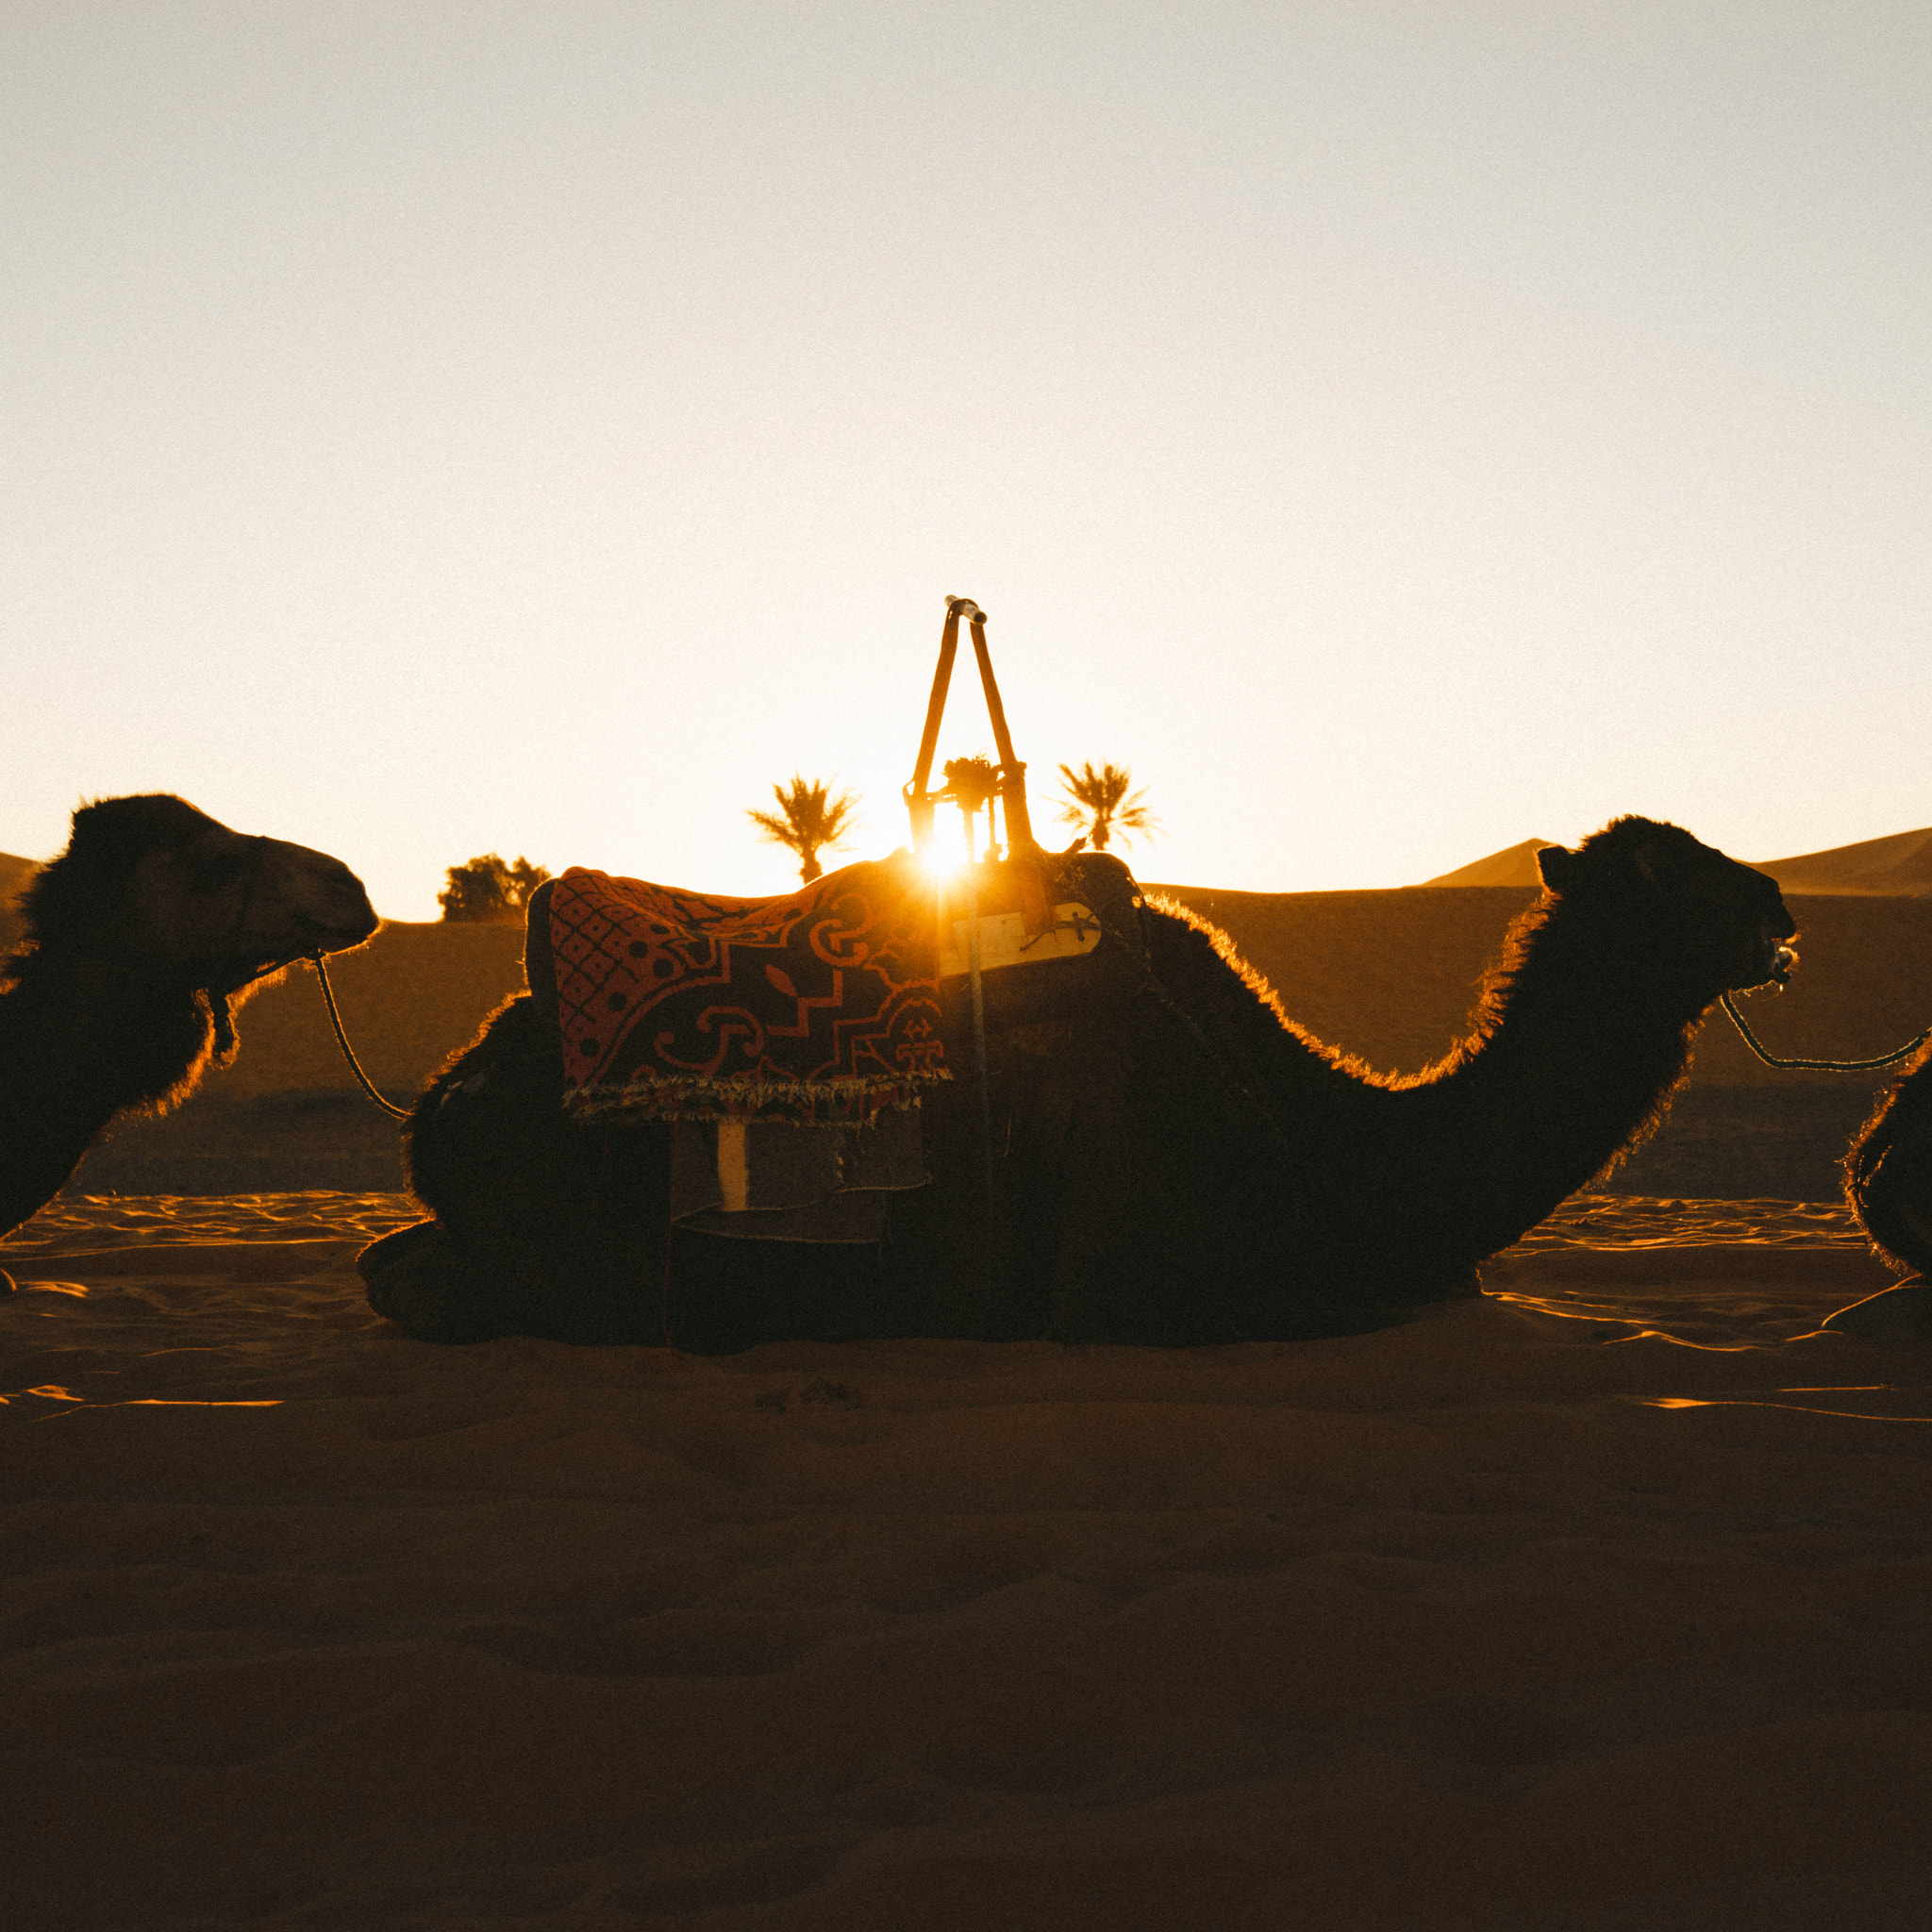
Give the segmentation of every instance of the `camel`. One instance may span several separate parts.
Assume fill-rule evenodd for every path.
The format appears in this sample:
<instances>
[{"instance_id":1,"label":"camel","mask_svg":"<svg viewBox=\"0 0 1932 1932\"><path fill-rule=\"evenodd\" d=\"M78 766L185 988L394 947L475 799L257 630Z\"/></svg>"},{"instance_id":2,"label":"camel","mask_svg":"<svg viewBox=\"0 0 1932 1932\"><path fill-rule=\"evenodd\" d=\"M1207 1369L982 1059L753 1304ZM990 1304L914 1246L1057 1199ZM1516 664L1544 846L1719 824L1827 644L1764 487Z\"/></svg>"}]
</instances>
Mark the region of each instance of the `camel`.
<instances>
[{"instance_id":1,"label":"camel","mask_svg":"<svg viewBox=\"0 0 1932 1932\"><path fill-rule=\"evenodd\" d=\"M1824 1326L1869 1340L1932 1341L1932 1045L1916 1057L1854 1141L1845 1159L1847 1198L1875 1249L1911 1277L1831 1315Z\"/></svg>"},{"instance_id":2,"label":"camel","mask_svg":"<svg viewBox=\"0 0 1932 1932\"><path fill-rule=\"evenodd\" d=\"M1057 890L1099 912L1107 938L1087 957L988 974L985 989L991 1153L970 1075L927 1091L922 1108L928 1185L891 1196L884 1240L854 1246L725 1239L668 1224L672 1129L660 1124L575 1125L564 1113L558 1033L527 994L507 1003L428 1085L405 1131L411 1187L432 1217L371 1246L360 1261L372 1306L425 1340L473 1341L513 1332L577 1341L666 1341L694 1352L727 1353L764 1340L917 1335L1179 1345L1356 1332L1405 1318L1420 1305L1478 1291L1474 1265L1513 1242L1659 1123L1703 1015L1724 991L1783 979L1795 929L1774 882L1666 824L1623 817L1572 849L1542 851L1543 897L1517 920L1483 983L1471 1034L1441 1062L1410 1078L1381 1075L1308 1037L1214 927L1180 908L1143 900L1121 861L1104 854L1064 858ZM941 982L945 1038L970 1066L965 984Z\"/></svg>"},{"instance_id":3,"label":"camel","mask_svg":"<svg viewBox=\"0 0 1932 1932\"><path fill-rule=\"evenodd\" d=\"M163 1111L188 1095L210 1065L226 1064L237 1048L233 1012L249 991L297 958L359 945L378 924L360 882L341 860L297 845L236 833L175 795L146 794L92 802L73 813L70 845L34 875L22 897L25 937L0 971L0 1236L12 1232L54 1197L110 1120L131 1108Z\"/></svg>"}]
</instances>

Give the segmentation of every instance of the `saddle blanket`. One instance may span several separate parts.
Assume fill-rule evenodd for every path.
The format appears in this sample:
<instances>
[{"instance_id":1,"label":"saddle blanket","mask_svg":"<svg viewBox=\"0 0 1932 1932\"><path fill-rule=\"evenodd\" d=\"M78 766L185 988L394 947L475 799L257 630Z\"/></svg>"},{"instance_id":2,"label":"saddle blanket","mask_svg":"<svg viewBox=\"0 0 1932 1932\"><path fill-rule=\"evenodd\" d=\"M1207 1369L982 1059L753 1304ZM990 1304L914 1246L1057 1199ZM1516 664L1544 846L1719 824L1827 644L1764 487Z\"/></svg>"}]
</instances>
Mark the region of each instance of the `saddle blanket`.
<instances>
[{"instance_id":1,"label":"saddle blanket","mask_svg":"<svg viewBox=\"0 0 1932 1932\"><path fill-rule=\"evenodd\" d=\"M557 1016L561 1037L566 1109L586 1120L620 1110L641 1119L867 1126L886 1108L913 1108L923 1088L950 1077L941 1033L938 908L934 884L908 854L845 867L788 896L729 899L573 867L532 895L525 966L532 993Z\"/></svg>"}]
</instances>

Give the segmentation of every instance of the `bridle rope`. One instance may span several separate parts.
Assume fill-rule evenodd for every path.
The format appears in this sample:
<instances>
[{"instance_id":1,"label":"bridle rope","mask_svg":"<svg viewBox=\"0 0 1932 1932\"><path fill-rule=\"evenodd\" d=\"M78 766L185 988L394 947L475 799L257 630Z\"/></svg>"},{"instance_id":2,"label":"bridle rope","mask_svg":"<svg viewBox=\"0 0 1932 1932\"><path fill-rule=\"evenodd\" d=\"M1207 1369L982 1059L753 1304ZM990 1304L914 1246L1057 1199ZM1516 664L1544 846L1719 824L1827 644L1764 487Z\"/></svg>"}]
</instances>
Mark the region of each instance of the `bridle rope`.
<instances>
[{"instance_id":1,"label":"bridle rope","mask_svg":"<svg viewBox=\"0 0 1932 1932\"><path fill-rule=\"evenodd\" d=\"M368 1097L386 1113L398 1121L408 1119L409 1109L392 1105L377 1091L362 1068L349 1044L327 972L325 952L319 948L306 955L316 970L339 1043L349 1067ZM246 874L242 897L230 933L229 951L238 946L258 892L267 849L273 841L264 836L256 836L249 841L253 847ZM279 962L271 963L254 977L258 978L276 969Z\"/></svg>"},{"instance_id":2,"label":"bridle rope","mask_svg":"<svg viewBox=\"0 0 1932 1932\"><path fill-rule=\"evenodd\" d=\"M347 1039L327 972L325 954L319 949L308 956L315 968L339 1043L349 1067L368 1097L386 1113L399 1121L408 1119L410 1109L394 1106L379 1092L360 1065Z\"/></svg>"},{"instance_id":3,"label":"bridle rope","mask_svg":"<svg viewBox=\"0 0 1932 1932\"><path fill-rule=\"evenodd\" d=\"M1778 1070L1853 1072L1875 1071L1897 1064L1908 1058L1932 1038L1932 1027L1923 1031L1914 1039L1891 1053L1871 1058L1844 1060L1774 1057L1766 1050L1752 1032L1734 1002L1731 992L1727 991L1719 996L1722 1006L1748 1047L1764 1065Z\"/></svg>"}]
</instances>

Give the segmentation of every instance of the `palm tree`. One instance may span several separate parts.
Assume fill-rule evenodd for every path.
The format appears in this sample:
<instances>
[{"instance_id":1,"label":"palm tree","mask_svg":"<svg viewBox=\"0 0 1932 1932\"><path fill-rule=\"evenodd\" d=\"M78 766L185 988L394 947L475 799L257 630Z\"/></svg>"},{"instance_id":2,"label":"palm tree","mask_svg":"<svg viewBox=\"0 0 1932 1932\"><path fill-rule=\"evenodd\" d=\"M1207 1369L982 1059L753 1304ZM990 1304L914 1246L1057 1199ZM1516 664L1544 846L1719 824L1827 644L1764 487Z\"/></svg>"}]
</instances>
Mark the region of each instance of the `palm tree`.
<instances>
[{"instance_id":1,"label":"palm tree","mask_svg":"<svg viewBox=\"0 0 1932 1932\"><path fill-rule=\"evenodd\" d=\"M827 786L823 780L807 781L796 772L789 787L773 786L779 814L751 808L747 815L769 841L784 846L801 858L801 882L808 885L822 876L824 870L818 859L818 852L842 843L859 802L857 794L846 792L829 798Z\"/></svg>"},{"instance_id":2,"label":"palm tree","mask_svg":"<svg viewBox=\"0 0 1932 1932\"><path fill-rule=\"evenodd\" d=\"M1081 827L1095 851L1104 851L1115 831L1124 835L1122 841L1131 843L1131 835L1155 836L1160 824L1141 803L1144 791L1128 795L1132 780L1128 770L1105 761L1097 774L1090 761L1077 774L1067 764L1060 764L1067 802L1059 816L1063 821Z\"/></svg>"}]
</instances>

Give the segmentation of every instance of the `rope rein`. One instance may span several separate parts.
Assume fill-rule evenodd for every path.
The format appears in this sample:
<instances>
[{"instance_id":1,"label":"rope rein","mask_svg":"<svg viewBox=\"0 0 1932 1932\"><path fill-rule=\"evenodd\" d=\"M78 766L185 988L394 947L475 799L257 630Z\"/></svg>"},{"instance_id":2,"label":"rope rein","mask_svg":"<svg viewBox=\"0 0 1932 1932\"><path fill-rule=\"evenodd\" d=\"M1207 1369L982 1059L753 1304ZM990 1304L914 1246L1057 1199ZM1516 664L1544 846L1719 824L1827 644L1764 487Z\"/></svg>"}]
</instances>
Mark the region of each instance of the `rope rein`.
<instances>
[{"instance_id":1,"label":"rope rein","mask_svg":"<svg viewBox=\"0 0 1932 1932\"><path fill-rule=\"evenodd\" d=\"M407 1120L411 1109L391 1105L376 1089L358 1062L348 1041L329 979L323 953L319 950L308 956L315 967L339 1042L348 1065L369 1098L385 1112L398 1121Z\"/></svg>"},{"instance_id":2,"label":"rope rein","mask_svg":"<svg viewBox=\"0 0 1932 1932\"><path fill-rule=\"evenodd\" d=\"M1923 1031L1914 1039L1891 1053L1871 1058L1844 1060L1807 1058L1786 1058L1773 1056L1759 1042L1744 1020L1728 991L1721 994L1721 1004L1746 1044L1762 1063L1776 1070L1851 1072L1875 1071L1897 1064L1908 1058L1932 1038L1932 1027Z\"/></svg>"}]
</instances>

